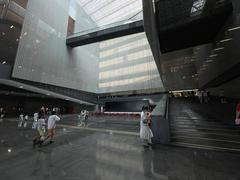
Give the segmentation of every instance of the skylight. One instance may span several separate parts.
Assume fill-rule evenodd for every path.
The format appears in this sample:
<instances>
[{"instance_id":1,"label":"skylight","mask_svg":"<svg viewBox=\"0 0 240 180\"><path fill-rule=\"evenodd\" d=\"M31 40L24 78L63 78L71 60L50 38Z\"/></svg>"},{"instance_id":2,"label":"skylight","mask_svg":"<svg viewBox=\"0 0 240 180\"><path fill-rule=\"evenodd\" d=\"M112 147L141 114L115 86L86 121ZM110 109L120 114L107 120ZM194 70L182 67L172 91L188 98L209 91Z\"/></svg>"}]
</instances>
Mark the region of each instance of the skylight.
<instances>
[{"instance_id":1,"label":"skylight","mask_svg":"<svg viewBox=\"0 0 240 180\"><path fill-rule=\"evenodd\" d=\"M109 24L120 21L129 19L130 18L142 11L142 0L78 0L79 5L84 9L84 10L92 19L99 26Z\"/></svg>"}]
</instances>

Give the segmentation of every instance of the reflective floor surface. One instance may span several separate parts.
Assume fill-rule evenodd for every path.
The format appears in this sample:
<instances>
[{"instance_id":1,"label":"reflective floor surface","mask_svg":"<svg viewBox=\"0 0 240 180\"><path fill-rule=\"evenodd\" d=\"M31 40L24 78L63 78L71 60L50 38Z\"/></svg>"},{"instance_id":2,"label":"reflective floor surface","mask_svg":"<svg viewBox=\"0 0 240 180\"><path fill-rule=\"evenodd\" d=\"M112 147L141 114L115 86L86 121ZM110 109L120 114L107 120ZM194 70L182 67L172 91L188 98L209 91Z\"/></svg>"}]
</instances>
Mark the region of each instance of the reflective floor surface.
<instances>
[{"instance_id":1,"label":"reflective floor surface","mask_svg":"<svg viewBox=\"0 0 240 180\"><path fill-rule=\"evenodd\" d=\"M55 141L53 144L34 148L32 147L31 140L35 133L30 127L26 128L18 128L16 122L4 121L0 126L0 180L82 180L164 180L240 180L240 154L202 150L156 145L151 148L144 147L139 139L137 135L127 135L95 131L91 131L84 129L74 129L62 126L57 129Z\"/></svg>"},{"instance_id":2,"label":"reflective floor surface","mask_svg":"<svg viewBox=\"0 0 240 180\"><path fill-rule=\"evenodd\" d=\"M88 119L87 127L91 128L104 129L115 130L119 131L134 132L138 132L139 130L140 125L139 118L135 118L133 119L128 117L106 116L95 117L90 115ZM80 120L79 120L77 115L68 115L63 118L62 117L61 124L63 124L76 126L78 125Z\"/></svg>"}]
</instances>

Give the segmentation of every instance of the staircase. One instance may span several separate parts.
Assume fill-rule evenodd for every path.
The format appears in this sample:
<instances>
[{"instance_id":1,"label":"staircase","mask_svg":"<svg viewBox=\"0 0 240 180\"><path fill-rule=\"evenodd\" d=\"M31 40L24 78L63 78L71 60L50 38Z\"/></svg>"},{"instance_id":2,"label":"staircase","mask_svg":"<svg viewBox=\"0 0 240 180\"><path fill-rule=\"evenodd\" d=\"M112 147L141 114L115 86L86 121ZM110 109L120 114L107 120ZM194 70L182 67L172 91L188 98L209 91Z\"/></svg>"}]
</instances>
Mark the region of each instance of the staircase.
<instances>
[{"instance_id":1,"label":"staircase","mask_svg":"<svg viewBox=\"0 0 240 180\"><path fill-rule=\"evenodd\" d=\"M230 104L221 104L217 102L206 104L201 104L196 100L189 98L171 98L169 106L169 115L171 135L171 144L179 146L189 147L205 149L218 150L240 152L240 127L234 125L234 103ZM224 113L226 119L226 113L228 116L228 121L219 117L219 114ZM228 108L227 112L225 107L223 106L230 106L233 108Z\"/></svg>"}]
</instances>

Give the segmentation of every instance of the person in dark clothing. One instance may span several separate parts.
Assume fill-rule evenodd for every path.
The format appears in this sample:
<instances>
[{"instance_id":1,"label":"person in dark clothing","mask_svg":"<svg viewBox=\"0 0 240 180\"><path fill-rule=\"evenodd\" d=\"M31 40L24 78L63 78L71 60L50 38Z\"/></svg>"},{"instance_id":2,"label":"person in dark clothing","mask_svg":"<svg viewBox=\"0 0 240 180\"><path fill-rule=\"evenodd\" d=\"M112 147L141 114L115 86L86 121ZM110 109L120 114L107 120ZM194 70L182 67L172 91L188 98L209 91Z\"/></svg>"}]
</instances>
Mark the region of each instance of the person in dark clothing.
<instances>
[{"instance_id":1,"label":"person in dark clothing","mask_svg":"<svg viewBox=\"0 0 240 180\"><path fill-rule=\"evenodd\" d=\"M3 118L5 117L5 112L2 106L0 109L0 123L3 122Z\"/></svg>"}]
</instances>

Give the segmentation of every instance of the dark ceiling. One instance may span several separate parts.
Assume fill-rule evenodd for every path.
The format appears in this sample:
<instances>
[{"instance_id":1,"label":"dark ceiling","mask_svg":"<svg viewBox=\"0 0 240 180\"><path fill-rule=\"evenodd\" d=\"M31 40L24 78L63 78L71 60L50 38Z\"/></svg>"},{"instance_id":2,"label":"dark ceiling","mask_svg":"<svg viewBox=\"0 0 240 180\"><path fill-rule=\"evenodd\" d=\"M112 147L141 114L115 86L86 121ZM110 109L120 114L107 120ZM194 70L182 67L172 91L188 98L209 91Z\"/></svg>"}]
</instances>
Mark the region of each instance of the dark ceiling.
<instances>
[{"instance_id":1,"label":"dark ceiling","mask_svg":"<svg viewBox=\"0 0 240 180\"><path fill-rule=\"evenodd\" d=\"M15 58L17 50L19 39L21 31L21 26L18 24L8 20L1 20L0 18L0 63L3 63L1 62L6 61L6 65L7 64L13 65L14 63Z\"/></svg>"},{"instance_id":2,"label":"dark ceiling","mask_svg":"<svg viewBox=\"0 0 240 180\"><path fill-rule=\"evenodd\" d=\"M207 0L204 8L200 12L192 13L191 9L193 5L191 0L170 0L166 1L159 1L155 3L156 9L157 29L158 29L161 52L165 53L199 45L212 42L229 16L232 11L232 5L230 1L226 0L221 2L224 4L218 5L216 0ZM214 1L216 2L212 4L207 3Z\"/></svg>"},{"instance_id":3,"label":"dark ceiling","mask_svg":"<svg viewBox=\"0 0 240 180\"><path fill-rule=\"evenodd\" d=\"M232 0L233 6L228 4L232 1L222 0L221 1L227 4L218 8L214 7L208 14L209 9L202 11L203 14L199 13L195 16L191 16L184 14L186 12L190 14L193 1L191 0L158 0L156 7L156 19L160 45L161 55L155 57L156 63L158 65L162 78L166 90L179 90L183 89L208 88L219 86L240 76L240 51L238 50L240 39L239 33L240 31L240 24L239 20L240 12L240 0ZM152 33L152 28L155 24L151 24L145 28L152 27L146 31L148 37L151 37L150 44L154 39L147 33ZM220 1L220 0L207 0L207 2L215 3ZM156 53L156 45L152 46Z\"/></svg>"}]
</instances>

